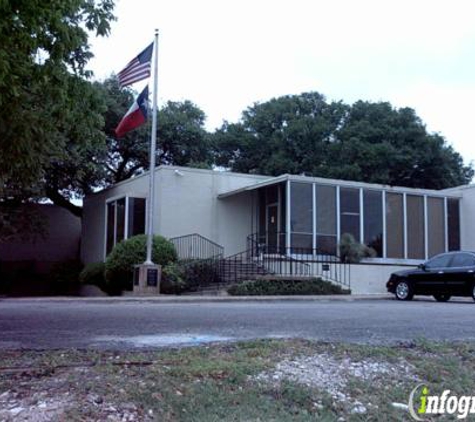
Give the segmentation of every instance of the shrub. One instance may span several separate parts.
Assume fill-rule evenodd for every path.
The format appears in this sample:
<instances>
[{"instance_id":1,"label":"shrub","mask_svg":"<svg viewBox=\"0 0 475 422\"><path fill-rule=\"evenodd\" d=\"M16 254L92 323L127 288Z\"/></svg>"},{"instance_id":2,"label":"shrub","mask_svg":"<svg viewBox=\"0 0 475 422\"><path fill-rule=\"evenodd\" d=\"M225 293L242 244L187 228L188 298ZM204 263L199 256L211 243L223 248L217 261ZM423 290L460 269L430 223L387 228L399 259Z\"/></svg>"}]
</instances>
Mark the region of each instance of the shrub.
<instances>
[{"instance_id":1,"label":"shrub","mask_svg":"<svg viewBox=\"0 0 475 422\"><path fill-rule=\"evenodd\" d=\"M184 271L184 277L187 286L187 290L196 290L199 286L210 285L214 284L219 282L219 274L217 266L215 261L211 259L211 260L190 261L188 262L185 261L181 263Z\"/></svg>"},{"instance_id":2,"label":"shrub","mask_svg":"<svg viewBox=\"0 0 475 422\"><path fill-rule=\"evenodd\" d=\"M355 239L352 235L348 233L344 233L341 237L339 248L340 257L341 261L351 263L356 263L360 262L363 258L376 256L376 251L372 248L358 242Z\"/></svg>"},{"instance_id":3,"label":"shrub","mask_svg":"<svg viewBox=\"0 0 475 422\"><path fill-rule=\"evenodd\" d=\"M87 284L94 285L105 291L107 290L106 286L107 286L104 273L105 271L105 266L104 262L97 262L93 263L87 264L81 272L79 276L79 280L81 284Z\"/></svg>"},{"instance_id":4,"label":"shrub","mask_svg":"<svg viewBox=\"0 0 475 422\"><path fill-rule=\"evenodd\" d=\"M167 294L180 294L185 291L190 290L185 280L185 272L182 266L176 263L172 263L162 268L162 277L160 287L160 293Z\"/></svg>"},{"instance_id":5,"label":"shrub","mask_svg":"<svg viewBox=\"0 0 475 422\"><path fill-rule=\"evenodd\" d=\"M138 235L123 241L117 244L107 258L105 264L105 278L107 283L108 289L114 293L119 293L123 290L132 290L133 284L133 266L144 262L146 258L146 235ZM154 236L153 240L152 255L153 262L164 267L177 260L177 254L173 244L161 236Z\"/></svg>"},{"instance_id":6,"label":"shrub","mask_svg":"<svg viewBox=\"0 0 475 422\"><path fill-rule=\"evenodd\" d=\"M272 279L261 279L244 282L230 287L228 290L229 295L239 296L278 295L317 295L340 294L350 294L349 290L344 289L337 285L319 278L306 280Z\"/></svg>"},{"instance_id":7,"label":"shrub","mask_svg":"<svg viewBox=\"0 0 475 422\"><path fill-rule=\"evenodd\" d=\"M79 287L79 276L83 267L81 262L78 260L66 260L54 264L50 272L50 276L52 292L54 294L77 294Z\"/></svg>"}]
</instances>

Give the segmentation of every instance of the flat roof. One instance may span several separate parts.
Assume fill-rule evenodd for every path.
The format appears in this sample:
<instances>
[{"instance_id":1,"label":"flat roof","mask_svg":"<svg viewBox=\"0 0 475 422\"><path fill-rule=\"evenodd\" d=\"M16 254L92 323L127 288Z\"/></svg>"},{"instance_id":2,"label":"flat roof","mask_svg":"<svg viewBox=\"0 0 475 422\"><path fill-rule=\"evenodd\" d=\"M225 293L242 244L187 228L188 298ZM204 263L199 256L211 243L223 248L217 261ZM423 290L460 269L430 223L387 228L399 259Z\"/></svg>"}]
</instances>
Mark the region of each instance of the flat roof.
<instances>
[{"instance_id":1,"label":"flat roof","mask_svg":"<svg viewBox=\"0 0 475 422\"><path fill-rule=\"evenodd\" d=\"M261 182L257 182L240 188L220 193L217 198L223 199L240 193L252 191L260 188L277 184L288 181L306 183L315 183L323 185L329 185L353 188L363 188L375 190L381 190L398 193L406 193L414 195L424 195L436 197L449 197L458 198L462 197L461 192L451 192L448 190L437 190L414 188L376 184L337 179L330 179L315 177L285 174L280 176L270 178Z\"/></svg>"}]
</instances>

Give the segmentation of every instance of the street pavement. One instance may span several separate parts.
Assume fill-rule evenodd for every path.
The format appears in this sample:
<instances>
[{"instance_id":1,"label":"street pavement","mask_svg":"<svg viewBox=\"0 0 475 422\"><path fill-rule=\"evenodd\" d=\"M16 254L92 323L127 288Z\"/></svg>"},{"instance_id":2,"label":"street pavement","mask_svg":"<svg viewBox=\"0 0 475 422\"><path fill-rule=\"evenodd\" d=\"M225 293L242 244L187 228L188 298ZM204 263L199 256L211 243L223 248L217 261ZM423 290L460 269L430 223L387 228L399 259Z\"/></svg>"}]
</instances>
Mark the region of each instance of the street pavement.
<instances>
[{"instance_id":1,"label":"street pavement","mask_svg":"<svg viewBox=\"0 0 475 422\"><path fill-rule=\"evenodd\" d=\"M94 348L116 350L197 344L219 341L233 341L260 338L301 338L328 341L376 344L390 344L423 338L438 340L455 340L462 341L475 340L475 303L470 299L451 300L447 303L438 303L432 300L415 300L411 302L401 302L388 298L352 300L299 300L235 301L200 298L179 301L154 300L28 299L0 299L0 349L21 349Z\"/></svg>"}]
</instances>

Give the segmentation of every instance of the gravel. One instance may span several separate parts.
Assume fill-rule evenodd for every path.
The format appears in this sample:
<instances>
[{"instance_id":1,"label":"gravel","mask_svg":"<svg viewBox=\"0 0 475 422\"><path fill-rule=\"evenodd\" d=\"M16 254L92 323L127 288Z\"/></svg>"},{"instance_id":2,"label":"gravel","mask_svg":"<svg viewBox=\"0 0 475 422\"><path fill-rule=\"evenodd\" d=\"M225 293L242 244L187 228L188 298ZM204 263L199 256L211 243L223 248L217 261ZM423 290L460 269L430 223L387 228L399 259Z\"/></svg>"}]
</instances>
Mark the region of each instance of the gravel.
<instances>
[{"instance_id":1,"label":"gravel","mask_svg":"<svg viewBox=\"0 0 475 422\"><path fill-rule=\"evenodd\" d=\"M310 356L302 356L278 362L272 371L259 373L253 380L277 385L285 381L290 381L327 392L332 398L334 402L340 402L349 404L353 414L363 414L367 412L367 408L371 403L365 404L353 399L347 386L350 379L357 379L370 382L376 387L392 380L408 379L418 380L414 373L415 368L404 359L400 359L395 363L384 362L371 359L355 360L347 357L340 359L324 353Z\"/></svg>"}]
</instances>

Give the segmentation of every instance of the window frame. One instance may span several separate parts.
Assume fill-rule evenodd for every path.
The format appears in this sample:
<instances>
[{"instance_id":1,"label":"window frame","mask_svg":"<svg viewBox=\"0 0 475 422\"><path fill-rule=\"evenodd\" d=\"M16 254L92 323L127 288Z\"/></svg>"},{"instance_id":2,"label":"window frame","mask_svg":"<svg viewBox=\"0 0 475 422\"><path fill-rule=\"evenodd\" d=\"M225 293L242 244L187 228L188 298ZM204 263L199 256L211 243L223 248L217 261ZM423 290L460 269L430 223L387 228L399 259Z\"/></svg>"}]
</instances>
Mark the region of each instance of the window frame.
<instances>
[{"instance_id":1,"label":"window frame","mask_svg":"<svg viewBox=\"0 0 475 422\"><path fill-rule=\"evenodd\" d=\"M453 254L447 253L443 253L437 255L433 257L427 261L424 264L426 268L431 270L439 268L449 268L453 259ZM431 262L441 258L443 257L447 257L448 259L447 265L443 266L431 266L430 264Z\"/></svg>"},{"instance_id":2,"label":"window frame","mask_svg":"<svg viewBox=\"0 0 475 422\"><path fill-rule=\"evenodd\" d=\"M115 203L114 210L114 230L112 250L116 246L117 242L117 202L121 200L121 199L125 199L124 226L124 238L121 240L125 240L129 238L129 223L129 198L138 199L145 199L145 233L147 233L148 211L148 199L146 196L138 195L130 195L127 194L123 195L117 195L106 199L104 206L104 223L105 221L103 238L104 242L103 254L104 260L108 257L107 246L108 224L109 213L108 208L109 204Z\"/></svg>"},{"instance_id":3,"label":"window frame","mask_svg":"<svg viewBox=\"0 0 475 422\"><path fill-rule=\"evenodd\" d=\"M461 268L465 268L474 267L475 265L475 256L472 254L468 252L456 252L458 253L453 253L453 255L449 265L449 267L454 269ZM470 265L453 265L453 264L457 256L467 256L471 258L472 262L472 264Z\"/></svg>"}]
</instances>

